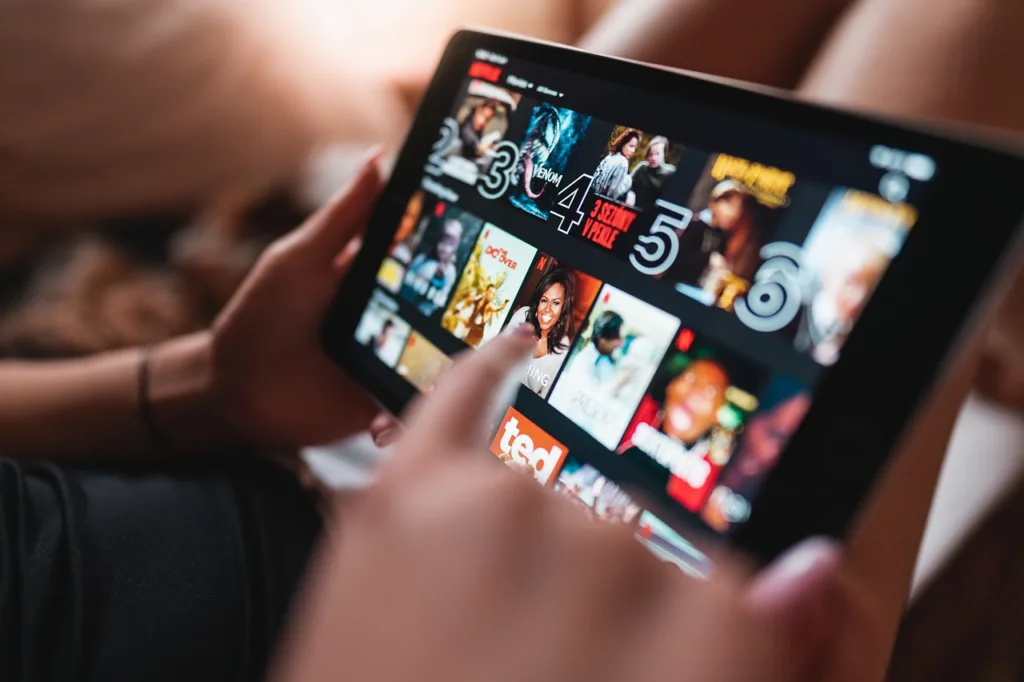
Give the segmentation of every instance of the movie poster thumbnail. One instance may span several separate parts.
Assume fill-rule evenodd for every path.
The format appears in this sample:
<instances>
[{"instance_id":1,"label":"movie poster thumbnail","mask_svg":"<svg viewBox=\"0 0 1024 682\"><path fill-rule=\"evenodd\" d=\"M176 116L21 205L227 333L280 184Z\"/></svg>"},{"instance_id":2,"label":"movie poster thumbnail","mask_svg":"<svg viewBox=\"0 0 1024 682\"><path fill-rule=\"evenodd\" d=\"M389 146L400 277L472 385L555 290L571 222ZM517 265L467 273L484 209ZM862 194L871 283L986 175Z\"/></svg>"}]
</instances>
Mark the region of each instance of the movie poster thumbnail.
<instances>
[{"instance_id":1,"label":"movie poster thumbnail","mask_svg":"<svg viewBox=\"0 0 1024 682\"><path fill-rule=\"evenodd\" d=\"M689 201L688 210L693 214L679 236L677 257L662 277L674 283L679 291L707 305L731 310L736 297L745 293L762 263L761 248L771 241L783 208L789 205L791 190L797 178L791 172L726 154L717 154L712 156Z\"/></svg>"},{"instance_id":2,"label":"movie poster thumbnail","mask_svg":"<svg viewBox=\"0 0 1024 682\"><path fill-rule=\"evenodd\" d=\"M692 330L684 327L679 333L672 348L665 356L629 425L619 446L620 453L645 466L655 465L668 473L667 492L678 502L693 513L702 507L722 469L729 461L744 423L758 405L757 397L767 378L763 368L695 335Z\"/></svg>"},{"instance_id":3,"label":"movie poster thumbnail","mask_svg":"<svg viewBox=\"0 0 1024 682\"><path fill-rule=\"evenodd\" d=\"M712 566L707 556L667 524L649 511L644 511L641 515L636 536L643 543L661 560L675 564L685 572L696 577L705 578L710 574Z\"/></svg>"},{"instance_id":4,"label":"movie poster thumbnail","mask_svg":"<svg viewBox=\"0 0 1024 682\"><path fill-rule=\"evenodd\" d=\"M436 202L422 190L416 190L411 196L407 203L387 255L403 265L409 265L421 242L430 220Z\"/></svg>"},{"instance_id":5,"label":"movie poster thumbnail","mask_svg":"<svg viewBox=\"0 0 1024 682\"><path fill-rule=\"evenodd\" d=\"M601 474L599 470L588 464L583 464L571 457L567 457L553 488L585 510L591 519L630 525L635 524L642 510L627 493Z\"/></svg>"},{"instance_id":6,"label":"movie poster thumbnail","mask_svg":"<svg viewBox=\"0 0 1024 682\"><path fill-rule=\"evenodd\" d=\"M625 126L615 126L607 142L602 157L593 174L591 189L597 196L640 211L651 207L661 194L663 187L676 171L676 166L683 153L683 146L672 142L665 137Z\"/></svg>"},{"instance_id":7,"label":"movie poster thumbnail","mask_svg":"<svg viewBox=\"0 0 1024 682\"><path fill-rule=\"evenodd\" d=\"M551 393L549 403L610 450L615 449L658 367L660 360L674 339L680 321L671 315L610 285L604 285Z\"/></svg>"},{"instance_id":8,"label":"movie poster thumbnail","mask_svg":"<svg viewBox=\"0 0 1024 682\"><path fill-rule=\"evenodd\" d=\"M585 323L587 314L602 285L601 281L576 269L567 266L547 254L541 254L534 264L512 308L513 312L508 325L530 324L533 328L537 343L536 351L527 366L523 382L529 389L542 398L547 397L557 373L572 349L572 345Z\"/></svg>"},{"instance_id":9,"label":"movie poster thumbnail","mask_svg":"<svg viewBox=\"0 0 1024 682\"><path fill-rule=\"evenodd\" d=\"M500 423L490 446L490 451L504 462L522 465L527 467L537 482L546 486L551 483L568 453L567 447L558 441L513 407L509 407Z\"/></svg>"},{"instance_id":10,"label":"movie poster thumbnail","mask_svg":"<svg viewBox=\"0 0 1024 682\"><path fill-rule=\"evenodd\" d=\"M394 294L398 294L401 290L402 284L406 269L405 266L393 258L389 257L385 257L382 261L377 273L377 283L386 290Z\"/></svg>"},{"instance_id":11,"label":"movie poster thumbnail","mask_svg":"<svg viewBox=\"0 0 1024 682\"><path fill-rule=\"evenodd\" d=\"M488 82L474 79L469 81L465 95L459 102L453 115L457 128L457 134L451 146L443 158L442 172L448 176L474 186L479 177L487 172L494 158L497 146L504 140L512 116L519 104L522 95Z\"/></svg>"},{"instance_id":12,"label":"movie poster thumbnail","mask_svg":"<svg viewBox=\"0 0 1024 682\"><path fill-rule=\"evenodd\" d=\"M799 350L809 353L821 365L831 365L837 360L842 346L892 259L897 255L916 219L916 209L906 204L893 204L876 195L856 190L840 188L832 191L804 243L801 267L801 293L804 306L798 323L796 345Z\"/></svg>"},{"instance_id":13,"label":"movie poster thumbnail","mask_svg":"<svg viewBox=\"0 0 1024 682\"><path fill-rule=\"evenodd\" d=\"M811 406L811 398L805 386L789 377L775 377L761 396L758 409L747 421L735 452L701 513L701 518L714 530L724 533L747 520L756 495L767 476L778 462L789 441L803 421Z\"/></svg>"},{"instance_id":14,"label":"movie poster thumbnail","mask_svg":"<svg viewBox=\"0 0 1024 682\"><path fill-rule=\"evenodd\" d=\"M421 238L411 253L411 258L401 286L401 297L415 306L423 315L430 316L444 308L454 288L460 272L467 260L483 224L481 219L458 208L442 202L437 202L432 209Z\"/></svg>"},{"instance_id":15,"label":"movie poster thumbnail","mask_svg":"<svg viewBox=\"0 0 1024 682\"><path fill-rule=\"evenodd\" d=\"M423 393L428 393L432 391L438 378L452 365L452 360L417 331L413 330L410 335L396 366L396 372Z\"/></svg>"},{"instance_id":16,"label":"movie poster thumbnail","mask_svg":"<svg viewBox=\"0 0 1024 682\"><path fill-rule=\"evenodd\" d=\"M513 186L509 195L510 202L518 208L541 219L547 219L551 205L560 188L568 183L565 174L585 135L590 123L590 117L573 111L546 103L539 103L532 109L528 126L519 150L519 159L512 173Z\"/></svg>"},{"instance_id":17,"label":"movie poster thumbnail","mask_svg":"<svg viewBox=\"0 0 1024 682\"><path fill-rule=\"evenodd\" d=\"M511 311L513 300L529 272L537 251L527 243L488 222L484 227L473 249L441 320L442 327L470 346L476 348L497 335Z\"/></svg>"},{"instance_id":18,"label":"movie poster thumbnail","mask_svg":"<svg viewBox=\"0 0 1024 682\"><path fill-rule=\"evenodd\" d=\"M411 330L410 325L397 314L398 306L396 302L379 290L375 290L355 331L355 337L357 342L371 349L378 358L389 367L394 368L405 346Z\"/></svg>"}]
</instances>

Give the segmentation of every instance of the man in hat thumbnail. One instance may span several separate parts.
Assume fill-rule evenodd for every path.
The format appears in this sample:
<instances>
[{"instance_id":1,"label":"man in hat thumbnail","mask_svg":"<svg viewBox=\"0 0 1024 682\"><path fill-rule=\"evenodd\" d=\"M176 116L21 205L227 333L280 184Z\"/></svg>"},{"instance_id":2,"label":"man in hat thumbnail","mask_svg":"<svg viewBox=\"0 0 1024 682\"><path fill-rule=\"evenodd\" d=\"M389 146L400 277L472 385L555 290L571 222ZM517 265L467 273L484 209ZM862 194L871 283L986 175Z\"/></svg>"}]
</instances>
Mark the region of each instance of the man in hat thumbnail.
<instances>
[{"instance_id":1,"label":"man in hat thumbnail","mask_svg":"<svg viewBox=\"0 0 1024 682\"><path fill-rule=\"evenodd\" d=\"M707 208L687 226L680 237L678 258L667 276L674 281L696 287L702 286L705 276L713 271L728 271L735 277L750 281L759 266L762 240L757 230L758 204L744 184L734 179L724 179L711 190Z\"/></svg>"}]
</instances>

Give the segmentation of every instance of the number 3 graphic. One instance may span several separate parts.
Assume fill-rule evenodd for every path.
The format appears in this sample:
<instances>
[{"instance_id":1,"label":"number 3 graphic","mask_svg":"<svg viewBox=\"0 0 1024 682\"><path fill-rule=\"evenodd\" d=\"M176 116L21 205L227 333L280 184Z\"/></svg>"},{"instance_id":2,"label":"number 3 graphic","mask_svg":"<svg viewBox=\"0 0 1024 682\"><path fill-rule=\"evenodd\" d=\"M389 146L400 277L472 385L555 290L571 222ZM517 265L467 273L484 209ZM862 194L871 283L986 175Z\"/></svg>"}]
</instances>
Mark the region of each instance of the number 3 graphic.
<instances>
[{"instance_id":1,"label":"number 3 graphic","mask_svg":"<svg viewBox=\"0 0 1024 682\"><path fill-rule=\"evenodd\" d=\"M484 197L491 200L496 199L504 194L512 183L514 170L519 159L519 151L517 146L509 141L502 141L495 149L494 156L486 175L480 178L477 187L479 193Z\"/></svg>"}]
</instances>

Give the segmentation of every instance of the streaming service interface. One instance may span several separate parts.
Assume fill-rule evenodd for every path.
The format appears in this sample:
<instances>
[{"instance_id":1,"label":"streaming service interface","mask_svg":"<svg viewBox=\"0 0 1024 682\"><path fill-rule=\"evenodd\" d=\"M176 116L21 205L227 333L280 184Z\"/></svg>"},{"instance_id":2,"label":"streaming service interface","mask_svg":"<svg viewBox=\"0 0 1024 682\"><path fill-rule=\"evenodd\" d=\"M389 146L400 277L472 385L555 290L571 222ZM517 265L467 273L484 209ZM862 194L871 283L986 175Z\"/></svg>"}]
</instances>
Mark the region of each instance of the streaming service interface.
<instances>
[{"instance_id":1,"label":"streaming service interface","mask_svg":"<svg viewBox=\"0 0 1024 682\"><path fill-rule=\"evenodd\" d=\"M459 350L481 347L511 324L532 326L538 347L521 375L523 388L494 431L489 450L503 460L527 466L539 483L571 498L592 518L635 526L637 538L662 557L698 574L706 569L705 557L653 512L634 500L608 476L609 462L671 499L680 514L711 533L727 534L748 520L761 486L806 416L821 378L837 360L868 299L916 222L918 202L936 168L926 155L886 150L907 163L879 165L877 148L859 157L840 139L834 149L786 154L800 130L776 136L762 125L736 126L734 138L709 140L687 116L652 116L665 104L649 95L481 51L470 64L416 183L394 208L394 238L378 269L377 284L356 331L356 342L372 351L382 370L396 373L421 391L429 391ZM636 103L637 120L609 120L603 105L616 96Z\"/></svg>"}]
</instances>

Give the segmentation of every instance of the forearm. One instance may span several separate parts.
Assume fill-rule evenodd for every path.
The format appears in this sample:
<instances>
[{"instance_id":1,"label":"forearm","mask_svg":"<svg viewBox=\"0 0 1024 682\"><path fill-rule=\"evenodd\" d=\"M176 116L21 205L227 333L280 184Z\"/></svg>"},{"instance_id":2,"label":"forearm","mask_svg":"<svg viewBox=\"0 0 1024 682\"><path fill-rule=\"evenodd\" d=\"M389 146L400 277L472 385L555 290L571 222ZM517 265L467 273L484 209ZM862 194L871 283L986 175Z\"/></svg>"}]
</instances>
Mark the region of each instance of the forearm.
<instances>
[{"instance_id":1,"label":"forearm","mask_svg":"<svg viewBox=\"0 0 1024 682\"><path fill-rule=\"evenodd\" d=\"M147 425L140 409L140 370L144 351L133 349L82 359L52 362L0 363L0 455L17 458L43 458L52 460L119 459L194 455L235 445L235 439L221 418L213 387L208 336L204 333L173 340L154 348L150 353L148 398L151 418Z\"/></svg>"}]
</instances>

